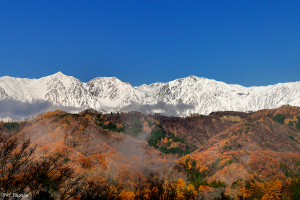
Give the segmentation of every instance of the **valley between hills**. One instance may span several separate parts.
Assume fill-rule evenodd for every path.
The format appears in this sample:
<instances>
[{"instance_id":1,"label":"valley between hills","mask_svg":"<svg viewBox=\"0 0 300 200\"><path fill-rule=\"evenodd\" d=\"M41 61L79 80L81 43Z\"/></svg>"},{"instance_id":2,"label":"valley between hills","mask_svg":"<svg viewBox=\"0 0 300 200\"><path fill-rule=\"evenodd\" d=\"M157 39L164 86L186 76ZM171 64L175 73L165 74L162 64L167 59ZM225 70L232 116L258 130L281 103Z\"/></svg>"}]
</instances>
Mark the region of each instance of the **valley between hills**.
<instances>
[{"instance_id":1,"label":"valley between hills","mask_svg":"<svg viewBox=\"0 0 300 200\"><path fill-rule=\"evenodd\" d=\"M121 112L104 114L92 109L85 110L77 114L73 114L58 110L41 114L31 120L15 122L0 122L0 166L0 193L26 193L34 199L177 199L300 199L300 108L296 106L282 106L276 109L266 109L248 113L231 111L213 112L208 115L193 114L187 117L171 117L158 114L146 115L139 112Z\"/></svg>"}]
</instances>

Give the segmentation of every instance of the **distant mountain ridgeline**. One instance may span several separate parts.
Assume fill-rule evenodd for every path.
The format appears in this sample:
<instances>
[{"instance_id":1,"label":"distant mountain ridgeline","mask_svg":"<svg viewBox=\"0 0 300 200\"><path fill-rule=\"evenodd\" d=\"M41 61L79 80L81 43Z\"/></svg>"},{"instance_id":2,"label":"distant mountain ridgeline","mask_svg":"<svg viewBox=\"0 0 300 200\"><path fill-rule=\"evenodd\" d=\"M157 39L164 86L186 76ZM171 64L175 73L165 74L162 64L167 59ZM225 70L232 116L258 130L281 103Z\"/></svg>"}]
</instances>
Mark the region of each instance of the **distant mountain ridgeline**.
<instances>
[{"instance_id":1,"label":"distant mountain ridgeline","mask_svg":"<svg viewBox=\"0 0 300 200\"><path fill-rule=\"evenodd\" d=\"M12 182L9 187L4 188L0 186L0 191L12 192L19 191L26 192L30 195L47 195L54 198L60 197L64 200L64 192L71 198L86 199L93 197L108 199L252 199L300 199L300 108L293 106L283 106L277 109L267 109L249 113L228 111L212 113L206 116L195 114L185 118L164 116L159 114L145 115L139 112L115 113L104 114L91 109L86 110L76 114L67 113L59 110L38 115L32 120L9 123L0 123L1 140L0 145L0 155L5 155L5 150L14 139L20 143L30 138L30 143L25 151L35 147L32 157L33 162L26 163L11 175L16 180L25 180L24 170L28 170L26 176L28 180L41 180L40 175L31 176L29 172L34 172L34 166L43 166L50 162L57 167L57 174L52 174L47 170L41 174L48 181L41 182L40 186L31 185L27 182ZM17 162L15 158L2 157L4 171L0 171L0 185L9 179L7 173L12 167L8 162ZM63 167L67 167L73 178L67 179L62 178L60 182L56 179ZM19 159L25 158L30 154L26 153L21 155ZM67 192L67 184L74 184ZM76 190L77 186L84 189ZM35 196L36 200L41 197Z\"/></svg>"},{"instance_id":2,"label":"distant mountain ridgeline","mask_svg":"<svg viewBox=\"0 0 300 200\"><path fill-rule=\"evenodd\" d=\"M178 79L165 83L155 83L148 85L144 84L140 86L135 87L114 77L98 77L84 83L74 77L65 75L60 72L38 79L15 78L6 76L0 78L0 118L5 119L6 121L32 118L39 113L57 110L66 110L73 113L81 111L87 108L92 108L104 113L138 111L144 114L151 114L160 113L167 116L173 116L186 117L194 113L207 115L212 112L221 111L255 111L263 109L276 108L285 105L300 106L300 82L280 83L274 85L255 87L245 87L199 77L191 76L184 78Z\"/></svg>"}]
</instances>

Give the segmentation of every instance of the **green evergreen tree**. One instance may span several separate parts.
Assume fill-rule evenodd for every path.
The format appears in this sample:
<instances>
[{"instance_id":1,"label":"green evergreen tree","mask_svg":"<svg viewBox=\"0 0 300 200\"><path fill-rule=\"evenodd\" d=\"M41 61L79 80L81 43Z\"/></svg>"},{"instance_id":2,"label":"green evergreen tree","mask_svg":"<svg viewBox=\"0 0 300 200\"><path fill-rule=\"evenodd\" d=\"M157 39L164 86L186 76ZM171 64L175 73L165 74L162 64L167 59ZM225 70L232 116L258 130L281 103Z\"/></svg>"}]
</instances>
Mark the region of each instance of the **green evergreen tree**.
<instances>
[{"instance_id":1,"label":"green evergreen tree","mask_svg":"<svg viewBox=\"0 0 300 200\"><path fill-rule=\"evenodd\" d=\"M285 116L283 114L279 114L275 116L274 121L279 122L277 123L283 124L284 120L285 120Z\"/></svg>"},{"instance_id":2,"label":"green evergreen tree","mask_svg":"<svg viewBox=\"0 0 300 200\"><path fill-rule=\"evenodd\" d=\"M294 179L292 185L292 193L291 191L292 195L292 200L299 200L300 198L300 180L298 179Z\"/></svg>"}]
</instances>

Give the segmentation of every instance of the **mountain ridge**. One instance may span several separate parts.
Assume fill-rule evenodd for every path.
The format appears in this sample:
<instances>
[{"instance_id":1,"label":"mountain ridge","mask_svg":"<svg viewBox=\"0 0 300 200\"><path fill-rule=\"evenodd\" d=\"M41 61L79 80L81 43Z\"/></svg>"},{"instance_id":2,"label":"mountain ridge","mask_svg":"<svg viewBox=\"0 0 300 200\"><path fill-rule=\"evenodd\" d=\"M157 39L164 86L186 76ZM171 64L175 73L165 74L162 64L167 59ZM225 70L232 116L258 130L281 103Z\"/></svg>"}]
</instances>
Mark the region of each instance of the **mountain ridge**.
<instances>
[{"instance_id":1,"label":"mountain ridge","mask_svg":"<svg viewBox=\"0 0 300 200\"><path fill-rule=\"evenodd\" d=\"M294 106L300 106L300 82L279 83L274 85L245 87L237 84L231 84L201 77L191 76L174 80L166 83L159 82L148 85L134 86L127 82L123 82L115 77L97 77L85 83L74 77L65 75L61 72L37 79L19 78L15 78L7 76L0 77L0 100L11 98L19 101L32 103L37 100L51 101L54 105L71 106L84 109L91 108L104 112L130 111L135 110L140 111L146 114L160 113L166 115L185 117L193 113L197 113L206 115L212 112L219 111L253 111L270 108L276 108L288 104Z\"/></svg>"},{"instance_id":2,"label":"mountain ridge","mask_svg":"<svg viewBox=\"0 0 300 200\"><path fill-rule=\"evenodd\" d=\"M196 114L185 118L164 116L159 114L145 115L139 112L115 113L102 114L92 109L88 109L77 114L68 113L60 110L40 114L32 120L9 123L0 122L0 137L21 140L30 138L30 147L36 147L34 158L55 155L61 157L61 161L73 168L78 176L83 175L82 180L90 182L100 179L99 188L105 181L109 184L116 183L121 186L120 190L129 191L134 191L138 188L147 188L151 177L162 184L167 180L178 188L184 188L186 183L195 196L202 195L206 199L217 199L211 197L220 196L220 189L230 196L226 199L245 197L259 197L256 199L273 199L261 196L269 194L270 188L276 188L276 195L282 195L283 199L292 199L292 190L299 190L299 182L295 185L300 176L300 132L300 107L292 106L282 106L276 109L266 109L250 113L229 111L221 112L215 112L205 116ZM260 187L269 187L260 191Z\"/></svg>"}]
</instances>

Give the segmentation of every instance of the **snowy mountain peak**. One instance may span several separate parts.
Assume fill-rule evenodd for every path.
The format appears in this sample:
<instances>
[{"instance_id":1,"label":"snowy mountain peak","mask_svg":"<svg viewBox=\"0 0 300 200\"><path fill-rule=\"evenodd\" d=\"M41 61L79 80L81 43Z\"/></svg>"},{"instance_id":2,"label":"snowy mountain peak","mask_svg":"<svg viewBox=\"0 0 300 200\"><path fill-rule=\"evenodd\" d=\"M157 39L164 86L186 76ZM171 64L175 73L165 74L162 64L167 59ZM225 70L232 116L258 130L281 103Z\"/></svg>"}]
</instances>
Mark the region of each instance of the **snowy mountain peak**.
<instances>
[{"instance_id":1,"label":"snowy mountain peak","mask_svg":"<svg viewBox=\"0 0 300 200\"><path fill-rule=\"evenodd\" d=\"M56 74L50 75L39 79L54 79L59 80L64 79L75 78L72 76L68 76L59 71L60 72L54 73Z\"/></svg>"},{"instance_id":2,"label":"snowy mountain peak","mask_svg":"<svg viewBox=\"0 0 300 200\"><path fill-rule=\"evenodd\" d=\"M58 71L58 72L52 75L53 76L63 76L64 74L60 71Z\"/></svg>"},{"instance_id":3,"label":"snowy mountain peak","mask_svg":"<svg viewBox=\"0 0 300 200\"><path fill-rule=\"evenodd\" d=\"M29 79L15 78L6 76L0 78L0 99L11 98L19 101L28 102L32 102L36 100L44 100L49 101L56 105L79 107L80 108L93 108L102 111L107 111L137 110L149 113L153 113L158 111L166 114L171 113L173 115L186 116L192 113L208 114L214 111L223 111L227 110L238 111L253 111L266 108L276 108L286 104L300 106L300 82L282 83L274 85L257 87L246 87L230 84L201 77L191 76L175 80L165 83L159 82L148 85L144 84L134 88L130 83L124 82L115 77L96 77L85 84L72 76L68 76L59 71L55 74L38 79Z\"/></svg>"}]
</instances>

